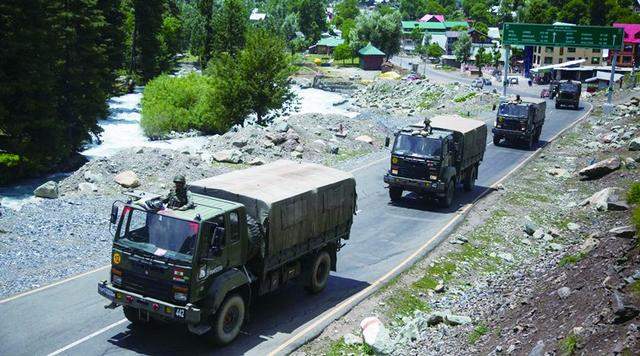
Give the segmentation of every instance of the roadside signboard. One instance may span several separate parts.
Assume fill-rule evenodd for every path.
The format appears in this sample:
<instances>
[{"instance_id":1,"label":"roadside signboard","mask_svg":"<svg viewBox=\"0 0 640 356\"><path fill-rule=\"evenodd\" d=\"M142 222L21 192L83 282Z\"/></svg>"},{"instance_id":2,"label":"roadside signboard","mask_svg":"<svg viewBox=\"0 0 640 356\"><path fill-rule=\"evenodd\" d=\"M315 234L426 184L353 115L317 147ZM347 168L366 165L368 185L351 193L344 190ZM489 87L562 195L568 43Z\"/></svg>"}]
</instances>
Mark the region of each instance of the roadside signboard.
<instances>
[{"instance_id":1,"label":"roadside signboard","mask_svg":"<svg viewBox=\"0 0 640 356\"><path fill-rule=\"evenodd\" d=\"M609 49L623 49L623 28L596 26L546 25L539 24L517 23L505 23L503 26L503 45L547 46L566 47L573 47Z\"/></svg>"}]
</instances>

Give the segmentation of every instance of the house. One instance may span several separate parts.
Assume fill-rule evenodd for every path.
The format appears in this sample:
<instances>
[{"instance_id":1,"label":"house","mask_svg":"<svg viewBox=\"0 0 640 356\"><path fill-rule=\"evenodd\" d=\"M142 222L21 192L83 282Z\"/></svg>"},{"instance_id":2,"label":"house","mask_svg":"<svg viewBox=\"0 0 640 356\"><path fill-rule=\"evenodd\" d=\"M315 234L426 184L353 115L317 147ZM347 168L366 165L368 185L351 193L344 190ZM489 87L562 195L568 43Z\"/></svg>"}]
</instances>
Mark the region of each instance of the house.
<instances>
[{"instance_id":1,"label":"house","mask_svg":"<svg viewBox=\"0 0 640 356\"><path fill-rule=\"evenodd\" d=\"M412 37L415 28L423 34L428 33L431 35L445 35L446 32L455 29L462 28L466 29L470 27L467 21L446 21L444 15L427 14L417 21L401 21L402 31L402 47L415 47Z\"/></svg>"},{"instance_id":2,"label":"house","mask_svg":"<svg viewBox=\"0 0 640 356\"><path fill-rule=\"evenodd\" d=\"M639 47L640 43L640 24L613 23L613 27L622 28L624 32L623 49L619 51L616 65L623 67L632 67L639 63L640 63L640 51ZM613 58L613 51L609 51L607 58L608 63L610 66Z\"/></svg>"},{"instance_id":3,"label":"house","mask_svg":"<svg viewBox=\"0 0 640 356\"><path fill-rule=\"evenodd\" d=\"M611 76L611 73L609 72L598 71L594 77L585 80L586 83L591 83L595 84L598 90L600 90L608 88ZM615 73L614 76L614 83L619 83L620 87L622 87L622 81L623 75Z\"/></svg>"},{"instance_id":4,"label":"house","mask_svg":"<svg viewBox=\"0 0 640 356\"><path fill-rule=\"evenodd\" d=\"M360 65L362 69L367 70L380 70L380 69L385 57L385 53L375 47L370 43L366 44L368 45L358 51L360 59Z\"/></svg>"},{"instance_id":5,"label":"house","mask_svg":"<svg viewBox=\"0 0 640 356\"><path fill-rule=\"evenodd\" d=\"M335 36L329 36L321 38L315 45L309 47L309 53L321 54L325 54L329 55L332 54L334 49L345 42L342 38Z\"/></svg>"},{"instance_id":6,"label":"house","mask_svg":"<svg viewBox=\"0 0 640 356\"><path fill-rule=\"evenodd\" d=\"M497 41L499 42L501 38L500 31L498 27L488 27L488 32L487 34L489 38L493 41Z\"/></svg>"},{"instance_id":7,"label":"house","mask_svg":"<svg viewBox=\"0 0 640 356\"><path fill-rule=\"evenodd\" d=\"M438 22L442 23L445 22L444 19L444 15L437 15L427 14L418 20L420 22Z\"/></svg>"}]
</instances>

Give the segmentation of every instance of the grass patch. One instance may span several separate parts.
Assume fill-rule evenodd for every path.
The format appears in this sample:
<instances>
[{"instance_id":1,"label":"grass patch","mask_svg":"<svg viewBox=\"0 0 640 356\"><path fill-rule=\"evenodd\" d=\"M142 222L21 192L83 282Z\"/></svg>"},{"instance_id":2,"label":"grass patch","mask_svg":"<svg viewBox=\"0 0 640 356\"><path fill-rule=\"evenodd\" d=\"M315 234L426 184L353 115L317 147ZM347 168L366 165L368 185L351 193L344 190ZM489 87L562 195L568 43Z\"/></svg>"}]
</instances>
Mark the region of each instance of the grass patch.
<instances>
[{"instance_id":1,"label":"grass patch","mask_svg":"<svg viewBox=\"0 0 640 356\"><path fill-rule=\"evenodd\" d=\"M566 337L560 342L560 354L564 356L567 356L574 355L575 351L576 351L578 342L579 342L579 338L575 335L571 334Z\"/></svg>"},{"instance_id":2,"label":"grass patch","mask_svg":"<svg viewBox=\"0 0 640 356\"><path fill-rule=\"evenodd\" d=\"M429 109L436 105L441 98L442 94L437 92L431 91L429 91L423 95L422 100L417 106L421 109Z\"/></svg>"},{"instance_id":3,"label":"grass patch","mask_svg":"<svg viewBox=\"0 0 640 356\"><path fill-rule=\"evenodd\" d=\"M459 69L451 66L445 65L444 65L439 68L440 69L444 71L455 71Z\"/></svg>"},{"instance_id":4,"label":"grass patch","mask_svg":"<svg viewBox=\"0 0 640 356\"><path fill-rule=\"evenodd\" d=\"M632 204L636 204L640 203L640 182L636 182L632 183L628 191L627 192L626 199L628 203Z\"/></svg>"},{"instance_id":5,"label":"grass patch","mask_svg":"<svg viewBox=\"0 0 640 356\"><path fill-rule=\"evenodd\" d=\"M471 92L454 98L453 101L457 103L458 103L464 102L476 96L476 94L475 92Z\"/></svg>"},{"instance_id":6,"label":"grass patch","mask_svg":"<svg viewBox=\"0 0 640 356\"><path fill-rule=\"evenodd\" d=\"M390 310L395 317L399 319L404 316L412 316L415 310L427 312L431 309L428 304L412 293L411 291L404 290L399 293L393 295L389 298L388 302Z\"/></svg>"},{"instance_id":7,"label":"grass patch","mask_svg":"<svg viewBox=\"0 0 640 356\"><path fill-rule=\"evenodd\" d=\"M633 224L635 225L636 229L640 230L640 207L638 207L633 210L633 211L631 219Z\"/></svg>"},{"instance_id":8,"label":"grass patch","mask_svg":"<svg viewBox=\"0 0 640 356\"><path fill-rule=\"evenodd\" d=\"M505 200L509 203L515 205L525 205L533 201L537 202L546 203L550 203L551 199L548 196L538 193L523 191L514 192L510 191L505 195Z\"/></svg>"},{"instance_id":9,"label":"grass patch","mask_svg":"<svg viewBox=\"0 0 640 356\"><path fill-rule=\"evenodd\" d=\"M586 253L582 252L578 252L578 253L571 255L567 255L561 258L561 259L558 264L561 268L562 267L575 264L582 260L585 256L586 258Z\"/></svg>"},{"instance_id":10,"label":"grass patch","mask_svg":"<svg viewBox=\"0 0 640 356\"><path fill-rule=\"evenodd\" d=\"M633 294L638 297L640 297L640 280L636 280L638 281L635 281L629 285L629 291Z\"/></svg>"},{"instance_id":11,"label":"grass patch","mask_svg":"<svg viewBox=\"0 0 640 356\"><path fill-rule=\"evenodd\" d=\"M468 340L471 345L475 344L483 335L487 334L490 330L486 325L481 324L481 325L476 326L471 332L468 337Z\"/></svg>"},{"instance_id":12,"label":"grass patch","mask_svg":"<svg viewBox=\"0 0 640 356\"><path fill-rule=\"evenodd\" d=\"M371 346L365 344L353 345L348 345L344 342L344 338L341 337L340 339L334 342L330 345L329 349L325 355L330 356L341 356L350 354L361 355L373 355L375 354Z\"/></svg>"}]
</instances>

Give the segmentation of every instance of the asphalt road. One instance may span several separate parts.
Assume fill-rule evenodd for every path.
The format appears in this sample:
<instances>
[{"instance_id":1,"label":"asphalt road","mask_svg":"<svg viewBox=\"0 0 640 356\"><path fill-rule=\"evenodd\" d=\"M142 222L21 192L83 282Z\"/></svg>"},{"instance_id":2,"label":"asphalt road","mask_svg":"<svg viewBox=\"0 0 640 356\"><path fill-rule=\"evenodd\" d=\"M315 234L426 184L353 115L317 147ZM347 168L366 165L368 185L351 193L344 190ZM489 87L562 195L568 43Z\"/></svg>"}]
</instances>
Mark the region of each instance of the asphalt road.
<instances>
[{"instance_id":1,"label":"asphalt road","mask_svg":"<svg viewBox=\"0 0 640 356\"><path fill-rule=\"evenodd\" d=\"M459 207L470 202L517 165L531 155L533 151L512 147L494 147L489 133L484 161L480 167L476 189L468 194L458 188L454 209L442 210L433 205L409 197L404 204L391 205L382 178L388 166L387 159L375 162L354 172L357 182L359 201L350 241L338 254L338 272L332 274L327 289L319 295L309 296L299 286L291 285L253 304L251 321L245 327L239 339L226 348L214 348L179 326L145 329L132 328L124 318L121 309L107 310L103 308L107 301L97 294L97 281L108 278L106 268L30 294L0 303L0 355L43 355L57 352L73 355L119 354L235 354L266 355L340 302L368 286L410 255L449 221ZM554 109L550 101L547 110L547 120L543 128L541 144L584 115L589 107L576 111Z\"/></svg>"}]
</instances>

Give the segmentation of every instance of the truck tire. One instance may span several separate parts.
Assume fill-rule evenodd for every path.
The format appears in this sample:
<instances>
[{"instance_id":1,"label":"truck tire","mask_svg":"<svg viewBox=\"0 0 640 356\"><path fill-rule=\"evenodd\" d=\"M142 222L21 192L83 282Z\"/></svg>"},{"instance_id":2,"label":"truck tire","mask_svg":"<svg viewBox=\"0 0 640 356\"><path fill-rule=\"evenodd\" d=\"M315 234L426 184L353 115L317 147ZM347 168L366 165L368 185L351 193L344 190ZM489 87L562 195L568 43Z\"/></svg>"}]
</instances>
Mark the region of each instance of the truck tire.
<instances>
[{"instance_id":1,"label":"truck tire","mask_svg":"<svg viewBox=\"0 0 640 356\"><path fill-rule=\"evenodd\" d=\"M493 143L496 147L497 146L500 144L501 137L496 135L494 135L493 138Z\"/></svg>"},{"instance_id":2,"label":"truck tire","mask_svg":"<svg viewBox=\"0 0 640 356\"><path fill-rule=\"evenodd\" d=\"M538 127L535 134L535 142L538 143L539 143L540 138L541 134L542 127Z\"/></svg>"},{"instance_id":3,"label":"truck tire","mask_svg":"<svg viewBox=\"0 0 640 356\"><path fill-rule=\"evenodd\" d=\"M135 325L139 325L143 322L140 320L138 310L135 308L127 306L123 306L123 311L126 319L130 322Z\"/></svg>"},{"instance_id":4,"label":"truck tire","mask_svg":"<svg viewBox=\"0 0 640 356\"><path fill-rule=\"evenodd\" d=\"M401 188L397 187L389 187L389 196L392 202L396 202L400 200L401 200L403 191Z\"/></svg>"},{"instance_id":5,"label":"truck tire","mask_svg":"<svg viewBox=\"0 0 640 356\"><path fill-rule=\"evenodd\" d=\"M468 192L473 190L475 185L476 166L475 165L470 168L469 168L468 172L465 176L465 179L463 183L464 190Z\"/></svg>"},{"instance_id":6,"label":"truck tire","mask_svg":"<svg viewBox=\"0 0 640 356\"><path fill-rule=\"evenodd\" d=\"M331 257L327 252L323 250L318 253L315 257L312 264L310 266L311 270L309 271L308 278L306 282L305 288L309 293L314 294L321 292L326 286L328 281L329 274L331 267Z\"/></svg>"},{"instance_id":7,"label":"truck tire","mask_svg":"<svg viewBox=\"0 0 640 356\"><path fill-rule=\"evenodd\" d=\"M260 255L260 257L264 257L265 248L264 243L264 236L261 225L254 219L250 216L246 215L248 231L248 237L250 243L248 256L251 258L257 255Z\"/></svg>"},{"instance_id":8,"label":"truck tire","mask_svg":"<svg viewBox=\"0 0 640 356\"><path fill-rule=\"evenodd\" d=\"M579 108L579 103L575 103L577 104L574 104L574 110L578 110Z\"/></svg>"},{"instance_id":9,"label":"truck tire","mask_svg":"<svg viewBox=\"0 0 640 356\"><path fill-rule=\"evenodd\" d=\"M445 188L445 196L441 198L438 199L438 203L441 208L447 208L451 207L455 190L455 185L454 180L450 180L447 184Z\"/></svg>"},{"instance_id":10,"label":"truck tire","mask_svg":"<svg viewBox=\"0 0 640 356\"><path fill-rule=\"evenodd\" d=\"M227 296L222 303L215 314L210 321L211 329L207 335L215 345L221 346L229 344L237 337L244 322L246 309L245 302L241 295L233 293Z\"/></svg>"},{"instance_id":11,"label":"truck tire","mask_svg":"<svg viewBox=\"0 0 640 356\"><path fill-rule=\"evenodd\" d=\"M560 108L559 102L558 104L556 101L555 106L555 108L558 109Z\"/></svg>"}]
</instances>

